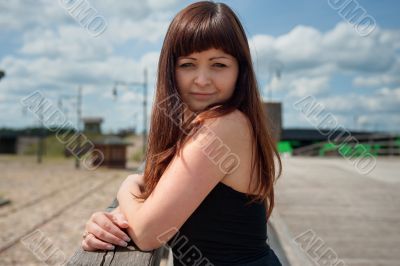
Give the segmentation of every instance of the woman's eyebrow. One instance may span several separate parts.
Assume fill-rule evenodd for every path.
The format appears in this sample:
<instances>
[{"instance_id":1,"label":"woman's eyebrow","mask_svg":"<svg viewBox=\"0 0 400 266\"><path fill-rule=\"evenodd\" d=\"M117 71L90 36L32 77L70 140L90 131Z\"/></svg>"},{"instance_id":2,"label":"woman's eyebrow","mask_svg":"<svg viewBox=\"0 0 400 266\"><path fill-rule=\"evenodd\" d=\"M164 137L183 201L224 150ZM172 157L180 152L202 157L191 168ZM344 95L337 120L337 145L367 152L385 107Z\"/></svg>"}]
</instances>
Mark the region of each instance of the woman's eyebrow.
<instances>
[{"instance_id":1,"label":"woman's eyebrow","mask_svg":"<svg viewBox=\"0 0 400 266\"><path fill-rule=\"evenodd\" d=\"M217 56L219 57L213 57L209 59L211 60L224 58L222 59L231 59L225 56Z\"/></svg>"},{"instance_id":2,"label":"woman's eyebrow","mask_svg":"<svg viewBox=\"0 0 400 266\"><path fill-rule=\"evenodd\" d=\"M180 56L182 57L177 58L180 59L185 59L198 60L196 58L190 57Z\"/></svg>"},{"instance_id":3,"label":"woman's eyebrow","mask_svg":"<svg viewBox=\"0 0 400 266\"><path fill-rule=\"evenodd\" d=\"M218 57L213 57L208 60L212 61L211 60L219 59L223 58L221 59L231 59L225 56L216 56ZM179 59L186 59L197 60L196 58L190 57L186 57L182 56L184 57L179 57Z\"/></svg>"}]
</instances>

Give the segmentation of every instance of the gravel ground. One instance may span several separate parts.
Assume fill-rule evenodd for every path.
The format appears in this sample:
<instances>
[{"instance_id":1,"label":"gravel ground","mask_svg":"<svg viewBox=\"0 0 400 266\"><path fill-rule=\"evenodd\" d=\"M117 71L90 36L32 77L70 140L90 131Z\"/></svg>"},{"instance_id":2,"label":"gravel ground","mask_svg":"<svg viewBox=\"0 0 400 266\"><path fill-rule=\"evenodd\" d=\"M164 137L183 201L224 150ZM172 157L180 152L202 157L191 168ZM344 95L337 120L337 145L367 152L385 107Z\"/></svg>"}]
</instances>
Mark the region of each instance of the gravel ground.
<instances>
[{"instance_id":1,"label":"gravel ground","mask_svg":"<svg viewBox=\"0 0 400 266\"><path fill-rule=\"evenodd\" d=\"M54 159L45 159L41 165L37 164L34 157L0 156L0 196L11 200L11 204L0 207L0 265L59 265L69 258L80 245L84 224L93 212L105 209L111 202L120 184L127 175L134 172L136 165L129 164L130 170L123 170L100 168L94 171L84 169L78 170L74 169L74 160Z\"/></svg>"}]
</instances>

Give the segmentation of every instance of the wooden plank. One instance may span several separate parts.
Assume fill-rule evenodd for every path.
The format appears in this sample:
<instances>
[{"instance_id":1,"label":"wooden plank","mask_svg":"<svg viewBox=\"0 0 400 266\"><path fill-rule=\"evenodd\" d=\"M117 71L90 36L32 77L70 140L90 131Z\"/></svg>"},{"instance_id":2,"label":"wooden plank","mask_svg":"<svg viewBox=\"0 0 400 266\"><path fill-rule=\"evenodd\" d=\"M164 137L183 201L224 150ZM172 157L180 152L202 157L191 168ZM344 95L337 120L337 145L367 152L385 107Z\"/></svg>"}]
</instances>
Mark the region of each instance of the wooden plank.
<instances>
[{"instance_id":1,"label":"wooden plank","mask_svg":"<svg viewBox=\"0 0 400 266\"><path fill-rule=\"evenodd\" d=\"M71 266L75 265L96 266L111 266L136 265L141 266L146 265L153 266L157 266L160 264L161 258L165 256L165 247L160 248L149 252L144 252L137 249L134 245L131 244L126 247L116 247L115 251L107 251L89 252L85 251L80 247L77 252L73 255L66 265Z\"/></svg>"},{"instance_id":2,"label":"wooden plank","mask_svg":"<svg viewBox=\"0 0 400 266\"><path fill-rule=\"evenodd\" d=\"M79 248L66 264L66 265L71 266L81 265L90 266L113 266L136 265L141 266L145 265L152 266L159 266L161 259L168 256L169 249L165 246L155 250L151 251L142 251L137 247L133 241L129 242L127 247L116 246L115 250L111 251L104 251L90 252L84 251L81 246ZM110 206L105 210L109 212L118 206L118 202L117 199L114 199Z\"/></svg>"}]
</instances>

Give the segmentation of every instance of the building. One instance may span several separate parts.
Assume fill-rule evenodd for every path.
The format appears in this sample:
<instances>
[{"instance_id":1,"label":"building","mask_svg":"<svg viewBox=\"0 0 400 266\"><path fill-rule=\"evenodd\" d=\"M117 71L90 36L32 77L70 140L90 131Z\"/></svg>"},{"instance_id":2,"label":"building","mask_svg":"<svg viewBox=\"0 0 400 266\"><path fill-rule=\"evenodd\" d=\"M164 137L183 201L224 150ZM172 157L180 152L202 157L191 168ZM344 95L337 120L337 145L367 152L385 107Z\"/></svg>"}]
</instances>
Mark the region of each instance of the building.
<instances>
[{"instance_id":1,"label":"building","mask_svg":"<svg viewBox=\"0 0 400 266\"><path fill-rule=\"evenodd\" d=\"M86 117L88 118L83 118L82 120L84 124L84 131L85 133L94 134L101 134L101 124L103 121L103 119L99 117Z\"/></svg>"},{"instance_id":2,"label":"building","mask_svg":"<svg viewBox=\"0 0 400 266\"><path fill-rule=\"evenodd\" d=\"M263 105L264 110L267 120L267 125L270 130L271 128L271 134L274 140L278 141L281 139L282 133L282 103L278 102L264 102Z\"/></svg>"},{"instance_id":3,"label":"building","mask_svg":"<svg viewBox=\"0 0 400 266\"><path fill-rule=\"evenodd\" d=\"M104 166L112 168L125 168L127 160L127 146L133 145L132 143L125 141L121 138L117 136L108 136L100 140L94 142L95 148L99 151L102 156L96 158L92 162L92 166Z\"/></svg>"}]
</instances>

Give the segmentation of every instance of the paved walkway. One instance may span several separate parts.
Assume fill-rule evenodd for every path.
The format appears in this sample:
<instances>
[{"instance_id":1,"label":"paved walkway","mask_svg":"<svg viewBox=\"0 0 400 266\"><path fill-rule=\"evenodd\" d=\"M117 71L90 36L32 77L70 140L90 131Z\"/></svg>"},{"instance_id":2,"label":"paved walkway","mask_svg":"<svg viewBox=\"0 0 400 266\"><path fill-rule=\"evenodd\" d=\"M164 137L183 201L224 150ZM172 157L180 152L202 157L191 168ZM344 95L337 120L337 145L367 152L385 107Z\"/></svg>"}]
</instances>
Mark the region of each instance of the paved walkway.
<instances>
[{"instance_id":1,"label":"paved walkway","mask_svg":"<svg viewBox=\"0 0 400 266\"><path fill-rule=\"evenodd\" d=\"M400 259L400 158L379 158L376 167L369 175L361 175L350 162L339 158L303 158L293 157L284 159L284 172L282 177L278 180L276 193L277 201L277 206L271 221L292 266L297 265L347 265L358 266L399 265Z\"/></svg>"},{"instance_id":2,"label":"paved walkway","mask_svg":"<svg viewBox=\"0 0 400 266\"><path fill-rule=\"evenodd\" d=\"M290 266L325 265L344 266L342 265L360 266L399 265L400 257L399 247L400 243L400 158L379 159L376 169L368 176L358 173L351 163L343 159L293 158L284 158L284 175L278 180L276 192L276 206L271 221L271 228L276 235L270 237L281 244L282 254L286 255ZM109 204L121 182L131 172L124 170L111 170L103 169L95 171L75 170L73 161L58 160L46 161L40 166L35 163L35 158L17 158L0 156L0 195L12 200L14 204L0 208L0 265L46 265L46 254L32 250L20 240L25 236L36 232L38 236L46 239L46 245L59 252L59 256L70 257L79 245L84 225L90 214L97 210L102 210Z\"/></svg>"},{"instance_id":3,"label":"paved walkway","mask_svg":"<svg viewBox=\"0 0 400 266\"><path fill-rule=\"evenodd\" d=\"M85 223L93 212L105 209L111 202L122 181L130 172L126 170L110 170L101 168L95 171L82 170L74 170L74 160L45 160L42 165L36 164L34 157L18 158L10 156L0 156L0 194L13 201L11 205L0 207L0 265L60 265L73 254L80 244L81 238Z\"/></svg>"}]
</instances>

